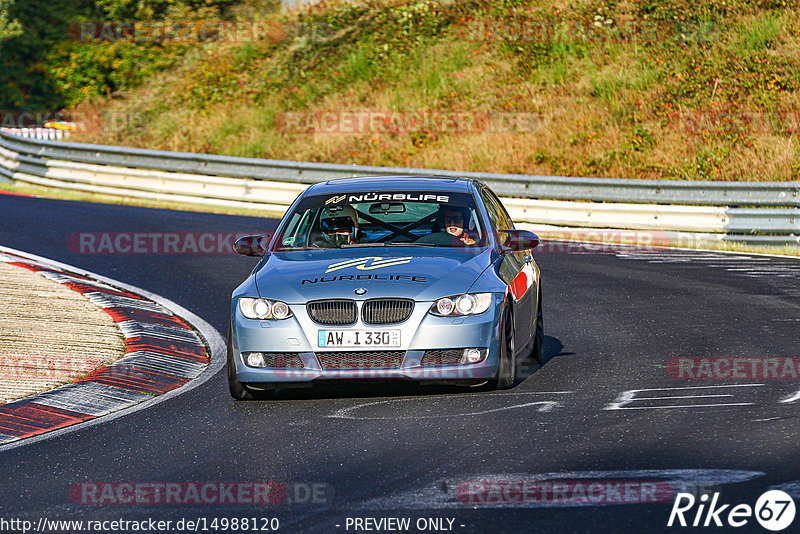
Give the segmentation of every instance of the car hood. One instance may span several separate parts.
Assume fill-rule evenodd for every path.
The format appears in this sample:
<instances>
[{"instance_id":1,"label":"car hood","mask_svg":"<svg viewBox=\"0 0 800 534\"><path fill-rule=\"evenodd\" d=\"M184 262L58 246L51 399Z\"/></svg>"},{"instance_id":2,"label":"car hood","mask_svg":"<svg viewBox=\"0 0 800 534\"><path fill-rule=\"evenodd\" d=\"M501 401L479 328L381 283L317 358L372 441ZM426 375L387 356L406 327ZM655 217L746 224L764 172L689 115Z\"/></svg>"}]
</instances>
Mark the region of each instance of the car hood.
<instances>
[{"instance_id":1,"label":"car hood","mask_svg":"<svg viewBox=\"0 0 800 534\"><path fill-rule=\"evenodd\" d=\"M271 254L254 274L260 297L298 304L317 299L340 298L364 299L382 297L404 297L422 301L431 301L444 296L465 293L491 262L491 249L375 247L371 248L281 252Z\"/></svg>"}]
</instances>

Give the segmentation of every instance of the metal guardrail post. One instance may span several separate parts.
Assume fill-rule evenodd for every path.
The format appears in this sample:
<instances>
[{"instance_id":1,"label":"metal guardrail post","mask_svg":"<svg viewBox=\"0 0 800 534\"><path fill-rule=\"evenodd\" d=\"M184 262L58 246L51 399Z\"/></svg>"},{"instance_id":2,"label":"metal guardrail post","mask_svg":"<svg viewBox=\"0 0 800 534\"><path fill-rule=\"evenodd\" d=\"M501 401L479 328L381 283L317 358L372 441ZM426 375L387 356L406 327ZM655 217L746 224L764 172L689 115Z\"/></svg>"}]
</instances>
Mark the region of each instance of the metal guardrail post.
<instances>
[{"instance_id":1,"label":"metal guardrail post","mask_svg":"<svg viewBox=\"0 0 800 534\"><path fill-rule=\"evenodd\" d=\"M800 239L800 182L720 182L618 179L520 175L298 162L162 151L37 139L12 134L0 130L0 175L5 178L113 194L115 190L125 195L207 203L219 202L228 205L286 206L307 185L329 179L372 175L465 177L483 180L508 201L510 208L523 220L544 224L586 226L597 224L607 227L710 232L750 241L799 243ZM42 133L27 131L28 136Z\"/></svg>"}]
</instances>

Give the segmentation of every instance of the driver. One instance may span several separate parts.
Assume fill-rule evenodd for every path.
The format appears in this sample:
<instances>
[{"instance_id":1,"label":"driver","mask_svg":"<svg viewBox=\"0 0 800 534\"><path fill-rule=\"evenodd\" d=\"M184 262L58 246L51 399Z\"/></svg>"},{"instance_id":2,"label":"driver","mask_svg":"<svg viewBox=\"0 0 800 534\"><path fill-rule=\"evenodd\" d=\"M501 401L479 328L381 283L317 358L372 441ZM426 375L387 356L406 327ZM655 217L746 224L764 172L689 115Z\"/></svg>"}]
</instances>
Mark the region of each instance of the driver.
<instances>
[{"instance_id":1,"label":"driver","mask_svg":"<svg viewBox=\"0 0 800 534\"><path fill-rule=\"evenodd\" d=\"M329 208L325 208L320 218L320 227L323 241L333 248L337 248L344 244L353 244L357 242L359 229L358 218L354 208L348 205Z\"/></svg>"},{"instance_id":2,"label":"driver","mask_svg":"<svg viewBox=\"0 0 800 534\"><path fill-rule=\"evenodd\" d=\"M464 229L464 225L467 218L466 210L459 207L449 206L444 209L441 217L442 225L447 233L454 236L467 245L473 245L476 243L475 239L468 234Z\"/></svg>"}]
</instances>

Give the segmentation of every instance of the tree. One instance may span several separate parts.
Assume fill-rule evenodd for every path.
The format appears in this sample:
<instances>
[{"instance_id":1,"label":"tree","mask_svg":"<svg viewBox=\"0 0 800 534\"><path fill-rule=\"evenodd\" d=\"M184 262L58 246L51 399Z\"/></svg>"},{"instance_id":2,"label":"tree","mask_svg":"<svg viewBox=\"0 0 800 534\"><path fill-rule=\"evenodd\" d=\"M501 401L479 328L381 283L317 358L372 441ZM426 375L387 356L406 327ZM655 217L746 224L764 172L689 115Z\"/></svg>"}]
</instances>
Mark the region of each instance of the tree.
<instances>
[{"instance_id":1,"label":"tree","mask_svg":"<svg viewBox=\"0 0 800 534\"><path fill-rule=\"evenodd\" d=\"M18 20L12 19L9 12L14 0L0 0L0 42L10 38L16 37L22 33L22 27Z\"/></svg>"}]
</instances>

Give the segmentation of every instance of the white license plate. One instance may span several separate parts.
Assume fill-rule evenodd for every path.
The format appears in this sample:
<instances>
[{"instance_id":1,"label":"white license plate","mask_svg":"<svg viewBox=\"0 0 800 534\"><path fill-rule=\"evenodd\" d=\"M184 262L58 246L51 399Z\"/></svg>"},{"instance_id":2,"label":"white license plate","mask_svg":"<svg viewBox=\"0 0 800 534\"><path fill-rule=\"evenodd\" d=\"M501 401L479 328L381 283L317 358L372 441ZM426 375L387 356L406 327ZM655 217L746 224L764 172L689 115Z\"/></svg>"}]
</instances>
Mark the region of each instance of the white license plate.
<instances>
[{"instance_id":1,"label":"white license plate","mask_svg":"<svg viewBox=\"0 0 800 534\"><path fill-rule=\"evenodd\" d=\"M328 348L336 347L353 348L357 347L396 348L400 347L400 329L393 329L389 330L318 330L318 346Z\"/></svg>"}]
</instances>

